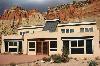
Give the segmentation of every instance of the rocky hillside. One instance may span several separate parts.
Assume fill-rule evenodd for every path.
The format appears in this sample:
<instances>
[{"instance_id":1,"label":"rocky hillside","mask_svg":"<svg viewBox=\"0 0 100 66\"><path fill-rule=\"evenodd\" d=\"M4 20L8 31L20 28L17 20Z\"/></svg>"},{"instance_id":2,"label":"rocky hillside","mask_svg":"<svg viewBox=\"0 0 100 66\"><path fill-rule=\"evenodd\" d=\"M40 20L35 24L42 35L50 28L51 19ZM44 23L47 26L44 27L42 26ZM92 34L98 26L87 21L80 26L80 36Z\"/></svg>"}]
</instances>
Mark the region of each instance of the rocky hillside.
<instances>
[{"instance_id":1,"label":"rocky hillside","mask_svg":"<svg viewBox=\"0 0 100 66\"><path fill-rule=\"evenodd\" d=\"M51 19L58 18L63 21L70 21L68 22L73 21L88 20L92 20L89 18L94 18L94 20L97 19L93 17L98 17L100 14L100 0L88 0L86 1L77 1L79 2L73 1L73 3L66 4L54 7L48 9L47 14L45 14L46 19Z\"/></svg>"},{"instance_id":2,"label":"rocky hillside","mask_svg":"<svg viewBox=\"0 0 100 66\"><path fill-rule=\"evenodd\" d=\"M7 34L9 34L16 33L17 29L19 26L32 25L38 25L43 24L44 20L44 18L42 14L37 10L36 9L28 10L22 9L21 7L15 6L10 9L4 11L3 15L0 16L0 33Z\"/></svg>"},{"instance_id":3,"label":"rocky hillside","mask_svg":"<svg viewBox=\"0 0 100 66\"><path fill-rule=\"evenodd\" d=\"M62 21L65 22L69 21L70 22L74 21L75 23L75 21L88 20L95 20L97 21L97 25L100 26L100 21L99 23L100 19L100 0L89 0L85 1L77 1L79 2L73 1L73 3L71 3L60 5L53 7L49 7L47 12L44 13L40 13L38 10L34 9L30 10L26 10L22 8L17 6L13 6L12 8L5 10L3 14L0 17L0 34L10 34L15 33L17 32L17 28L20 26L29 25L38 25L46 23L44 21L44 19L53 19L58 18Z\"/></svg>"}]
</instances>

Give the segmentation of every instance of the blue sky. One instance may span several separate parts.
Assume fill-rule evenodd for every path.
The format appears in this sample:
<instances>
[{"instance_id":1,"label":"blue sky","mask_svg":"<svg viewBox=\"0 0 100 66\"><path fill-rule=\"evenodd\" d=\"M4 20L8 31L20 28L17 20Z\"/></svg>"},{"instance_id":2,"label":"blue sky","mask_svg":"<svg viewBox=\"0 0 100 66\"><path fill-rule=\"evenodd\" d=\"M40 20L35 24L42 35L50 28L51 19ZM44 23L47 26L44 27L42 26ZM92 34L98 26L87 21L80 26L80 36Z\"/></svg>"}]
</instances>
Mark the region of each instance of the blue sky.
<instances>
[{"instance_id":1,"label":"blue sky","mask_svg":"<svg viewBox=\"0 0 100 66\"><path fill-rule=\"evenodd\" d=\"M48 7L57 5L58 4L63 4L74 1L72 0L0 0L0 14L2 14L2 12L6 9L10 8L11 6L16 5L20 6L26 9L30 9L35 8L41 11L46 11ZM75 0L77 1L79 0Z\"/></svg>"}]
</instances>

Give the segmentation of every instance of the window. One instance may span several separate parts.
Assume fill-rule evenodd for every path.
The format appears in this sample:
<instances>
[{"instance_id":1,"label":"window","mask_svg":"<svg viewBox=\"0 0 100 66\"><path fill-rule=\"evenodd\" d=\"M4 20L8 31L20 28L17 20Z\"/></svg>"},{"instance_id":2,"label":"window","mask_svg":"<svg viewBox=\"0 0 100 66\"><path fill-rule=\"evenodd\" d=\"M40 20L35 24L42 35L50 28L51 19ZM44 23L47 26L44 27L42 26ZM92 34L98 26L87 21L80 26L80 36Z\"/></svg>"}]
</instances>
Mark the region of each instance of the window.
<instances>
[{"instance_id":1,"label":"window","mask_svg":"<svg viewBox=\"0 0 100 66\"><path fill-rule=\"evenodd\" d=\"M93 32L93 27L88 29L91 31L89 32Z\"/></svg>"},{"instance_id":2,"label":"window","mask_svg":"<svg viewBox=\"0 0 100 66\"><path fill-rule=\"evenodd\" d=\"M62 33L73 33L74 31L74 29L61 29Z\"/></svg>"},{"instance_id":3,"label":"window","mask_svg":"<svg viewBox=\"0 0 100 66\"><path fill-rule=\"evenodd\" d=\"M19 41L19 46L18 51L21 52L22 52L22 41Z\"/></svg>"},{"instance_id":4,"label":"window","mask_svg":"<svg viewBox=\"0 0 100 66\"><path fill-rule=\"evenodd\" d=\"M65 33L65 29L61 29L61 32L64 33Z\"/></svg>"},{"instance_id":5,"label":"window","mask_svg":"<svg viewBox=\"0 0 100 66\"><path fill-rule=\"evenodd\" d=\"M9 46L13 46L13 42L9 42Z\"/></svg>"},{"instance_id":6,"label":"window","mask_svg":"<svg viewBox=\"0 0 100 66\"><path fill-rule=\"evenodd\" d=\"M74 29L70 29L70 33L74 32Z\"/></svg>"},{"instance_id":7,"label":"window","mask_svg":"<svg viewBox=\"0 0 100 66\"><path fill-rule=\"evenodd\" d=\"M89 32L89 28L85 28L85 32Z\"/></svg>"},{"instance_id":8,"label":"window","mask_svg":"<svg viewBox=\"0 0 100 66\"><path fill-rule=\"evenodd\" d=\"M50 51L57 51L57 49L50 49Z\"/></svg>"},{"instance_id":9,"label":"window","mask_svg":"<svg viewBox=\"0 0 100 66\"><path fill-rule=\"evenodd\" d=\"M66 29L66 33L69 33L69 29Z\"/></svg>"},{"instance_id":10,"label":"window","mask_svg":"<svg viewBox=\"0 0 100 66\"><path fill-rule=\"evenodd\" d=\"M29 51L35 51L35 42L29 42Z\"/></svg>"},{"instance_id":11,"label":"window","mask_svg":"<svg viewBox=\"0 0 100 66\"><path fill-rule=\"evenodd\" d=\"M80 32L84 32L84 28L80 28Z\"/></svg>"},{"instance_id":12,"label":"window","mask_svg":"<svg viewBox=\"0 0 100 66\"><path fill-rule=\"evenodd\" d=\"M57 41L50 41L50 51L57 51Z\"/></svg>"},{"instance_id":13,"label":"window","mask_svg":"<svg viewBox=\"0 0 100 66\"><path fill-rule=\"evenodd\" d=\"M84 54L84 48L72 48L71 50L71 54Z\"/></svg>"},{"instance_id":14,"label":"window","mask_svg":"<svg viewBox=\"0 0 100 66\"><path fill-rule=\"evenodd\" d=\"M71 47L77 47L77 41L71 41Z\"/></svg>"},{"instance_id":15,"label":"window","mask_svg":"<svg viewBox=\"0 0 100 66\"><path fill-rule=\"evenodd\" d=\"M84 54L84 40L72 40L71 43L71 54Z\"/></svg>"},{"instance_id":16,"label":"window","mask_svg":"<svg viewBox=\"0 0 100 66\"><path fill-rule=\"evenodd\" d=\"M17 46L17 42L9 42L9 46Z\"/></svg>"},{"instance_id":17,"label":"window","mask_svg":"<svg viewBox=\"0 0 100 66\"><path fill-rule=\"evenodd\" d=\"M84 47L84 40L78 40L78 47Z\"/></svg>"},{"instance_id":18,"label":"window","mask_svg":"<svg viewBox=\"0 0 100 66\"><path fill-rule=\"evenodd\" d=\"M86 54L93 54L92 45L92 39L88 39L87 41L86 39Z\"/></svg>"},{"instance_id":19,"label":"window","mask_svg":"<svg viewBox=\"0 0 100 66\"><path fill-rule=\"evenodd\" d=\"M35 48L35 42L29 42L29 48Z\"/></svg>"},{"instance_id":20,"label":"window","mask_svg":"<svg viewBox=\"0 0 100 66\"><path fill-rule=\"evenodd\" d=\"M93 27L89 28L80 28L80 32L93 32Z\"/></svg>"},{"instance_id":21,"label":"window","mask_svg":"<svg viewBox=\"0 0 100 66\"><path fill-rule=\"evenodd\" d=\"M20 35L22 35L22 32L20 32Z\"/></svg>"},{"instance_id":22,"label":"window","mask_svg":"<svg viewBox=\"0 0 100 66\"><path fill-rule=\"evenodd\" d=\"M35 49L29 49L29 51L35 51Z\"/></svg>"},{"instance_id":23,"label":"window","mask_svg":"<svg viewBox=\"0 0 100 66\"><path fill-rule=\"evenodd\" d=\"M17 52L17 48L9 48L9 52Z\"/></svg>"},{"instance_id":24,"label":"window","mask_svg":"<svg viewBox=\"0 0 100 66\"><path fill-rule=\"evenodd\" d=\"M8 52L8 41L4 41L5 45L5 52Z\"/></svg>"},{"instance_id":25,"label":"window","mask_svg":"<svg viewBox=\"0 0 100 66\"><path fill-rule=\"evenodd\" d=\"M50 41L50 48L57 48L57 41Z\"/></svg>"}]
</instances>

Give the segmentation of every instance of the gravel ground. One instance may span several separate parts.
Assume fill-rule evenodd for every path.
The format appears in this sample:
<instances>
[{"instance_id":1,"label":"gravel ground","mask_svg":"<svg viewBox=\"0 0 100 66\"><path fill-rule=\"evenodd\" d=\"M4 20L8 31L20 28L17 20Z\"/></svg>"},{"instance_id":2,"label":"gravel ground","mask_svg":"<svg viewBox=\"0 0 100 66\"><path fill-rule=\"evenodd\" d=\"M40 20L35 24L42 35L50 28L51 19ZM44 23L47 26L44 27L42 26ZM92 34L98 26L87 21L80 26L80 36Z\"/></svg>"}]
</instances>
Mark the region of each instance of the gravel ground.
<instances>
[{"instance_id":1,"label":"gravel ground","mask_svg":"<svg viewBox=\"0 0 100 66\"><path fill-rule=\"evenodd\" d=\"M45 55L0 55L0 66L9 66L11 65L6 65L4 64L16 63L17 65L18 66L35 66L36 62L37 64L38 62L39 66L88 66L88 65L87 61L89 61L89 60L85 60L79 59L81 60L70 59L70 61L65 63L52 63L48 62L42 63L40 59L44 58L42 57L48 57ZM94 61L98 62L98 66L100 66L100 60L96 60ZM3 64L5 65L2 65Z\"/></svg>"}]
</instances>

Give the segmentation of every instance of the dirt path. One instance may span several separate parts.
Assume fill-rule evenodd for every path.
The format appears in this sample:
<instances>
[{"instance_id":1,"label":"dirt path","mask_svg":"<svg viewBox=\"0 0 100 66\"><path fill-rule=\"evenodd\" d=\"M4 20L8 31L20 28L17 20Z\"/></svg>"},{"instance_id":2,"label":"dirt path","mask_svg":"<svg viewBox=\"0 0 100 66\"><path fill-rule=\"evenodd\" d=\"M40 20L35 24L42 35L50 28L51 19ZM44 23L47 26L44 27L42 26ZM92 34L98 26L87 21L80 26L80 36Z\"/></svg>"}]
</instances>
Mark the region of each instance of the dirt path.
<instances>
[{"instance_id":1,"label":"dirt path","mask_svg":"<svg viewBox=\"0 0 100 66\"><path fill-rule=\"evenodd\" d=\"M0 55L0 64L4 64L15 63L20 63L29 62L36 61L37 59L41 59L46 56L40 55Z\"/></svg>"}]
</instances>

